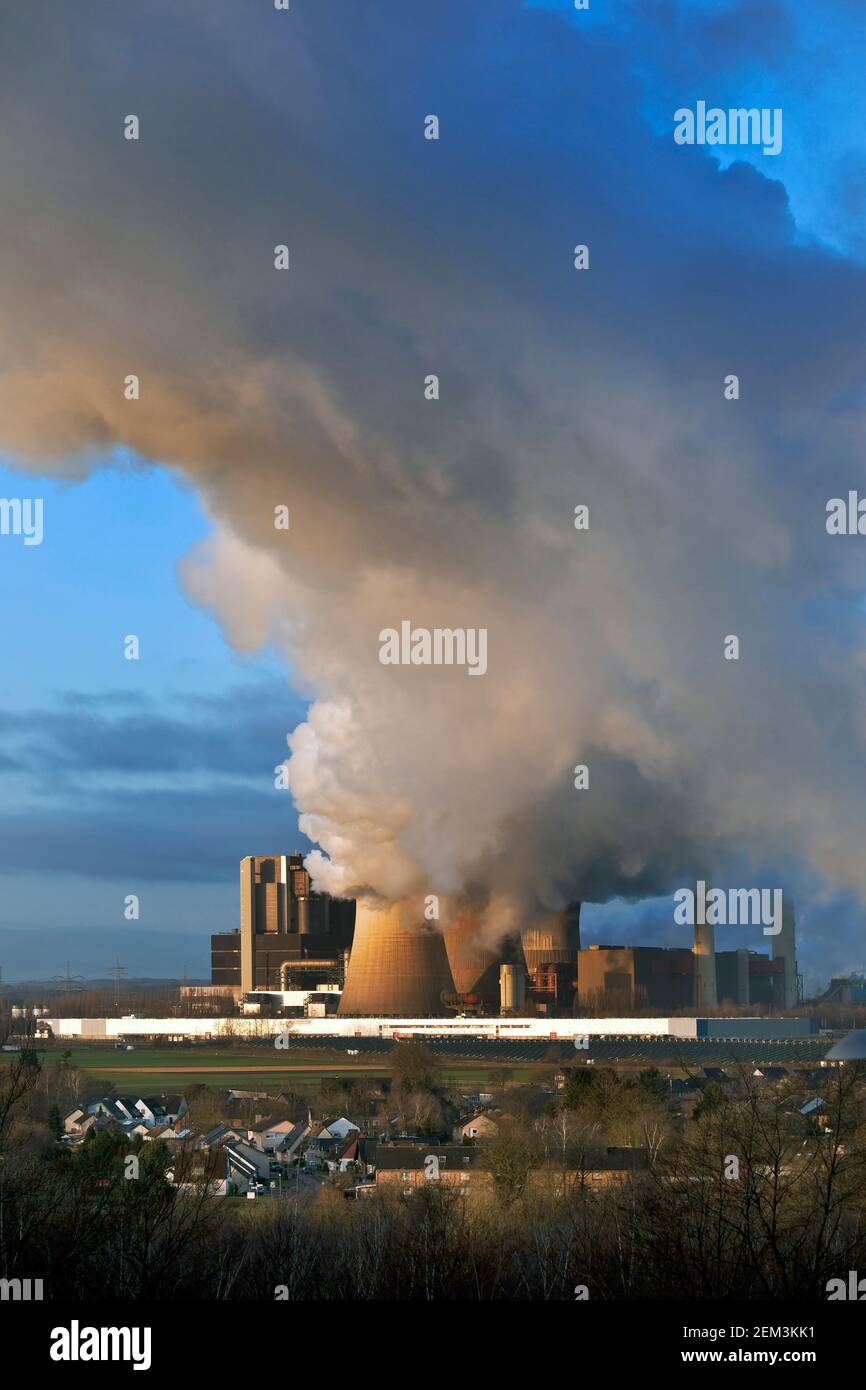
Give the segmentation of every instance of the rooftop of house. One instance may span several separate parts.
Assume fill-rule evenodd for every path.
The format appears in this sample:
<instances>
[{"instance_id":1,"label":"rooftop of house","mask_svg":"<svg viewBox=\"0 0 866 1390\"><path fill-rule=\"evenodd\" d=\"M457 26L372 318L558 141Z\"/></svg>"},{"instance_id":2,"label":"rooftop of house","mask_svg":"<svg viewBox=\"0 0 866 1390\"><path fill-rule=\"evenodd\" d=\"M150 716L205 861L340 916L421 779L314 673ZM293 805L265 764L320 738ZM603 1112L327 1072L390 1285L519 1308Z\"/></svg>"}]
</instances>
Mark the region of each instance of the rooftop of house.
<instances>
[{"instance_id":1,"label":"rooftop of house","mask_svg":"<svg viewBox=\"0 0 866 1390\"><path fill-rule=\"evenodd\" d=\"M232 1141L242 1141L248 1136L245 1128L228 1125L223 1123L214 1127L203 1135L202 1146L207 1148L218 1147Z\"/></svg>"},{"instance_id":2,"label":"rooftop of house","mask_svg":"<svg viewBox=\"0 0 866 1390\"><path fill-rule=\"evenodd\" d=\"M488 1166L483 1151L461 1145L426 1143L422 1144L394 1144L380 1145L372 1144L367 1146L367 1159L381 1170L423 1170L430 1155L438 1157L440 1171L444 1169L483 1169Z\"/></svg>"},{"instance_id":3,"label":"rooftop of house","mask_svg":"<svg viewBox=\"0 0 866 1390\"><path fill-rule=\"evenodd\" d=\"M609 1146L604 1157L596 1161L592 1166L596 1171L634 1171L647 1169L649 1165L649 1159L646 1149L635 1147Z\"/></svg>"},{"instance_id":4,"label":"rooftop of house","mask_svg":"<svg viewBox=\"0 0 866 1390\"><path fill-rule=\"evenodd\" d=\"M257 1121L254 1125L249 1127L251 1133L256 1134L277 1133L286 1134L292 1131L296 1126L295 1122L289 1119L280 1119L278 1120L271 1119L263 1121Z\"/></svg>"},{"instance_id":5,"label":"rooftop of house","mask_svg":"<svg viewBox=\"0 0 866 1390\"><path fill-rule=\"evenodd\" d=\"M807 1101L799 1110L800 1115L805 1116L809 1116L814 1114L818 1111L826 1108L826 1103L822 1098L816 1096Z\"/></svg>"},{"instance_id":6,"label":"rooftop of house","mask_svg":"<svg viewBox=\"0 0 866 1390\"><path fill-rule=\"evenodd\" d=\"M360 1127L344 1116L337 1116L316 1124L314 1127L320 1138L327 1138L329 1134L333 1137L342 1137L349 1131L360 1132Z\"/></svg>"},{"instance_id":7,"label":"rooftop of house","mask_svg":"<svg viewBox=\"0 0 866 1390\"><path fill-rule=\"evenodd\" d=\"M460 1117L458 1124L463 1127L483 1120L495 1125L501 1120L505 1118L504 1113L498 1108L485 1109L477 1110Z\"/></svg>"}]
</instances>

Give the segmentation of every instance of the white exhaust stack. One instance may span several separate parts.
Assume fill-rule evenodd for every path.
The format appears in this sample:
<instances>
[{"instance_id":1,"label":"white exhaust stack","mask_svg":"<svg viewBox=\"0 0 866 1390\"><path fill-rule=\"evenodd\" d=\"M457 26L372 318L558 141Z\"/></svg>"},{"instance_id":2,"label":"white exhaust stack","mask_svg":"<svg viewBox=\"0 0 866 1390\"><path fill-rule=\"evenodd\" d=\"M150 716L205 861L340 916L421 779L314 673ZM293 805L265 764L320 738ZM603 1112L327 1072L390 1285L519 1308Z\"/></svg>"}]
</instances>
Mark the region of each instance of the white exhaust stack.
<instances>
[{"instance_id":1,"label":"white exhaust stack","mask_svg":"<svg viewBox=\"0 0 866 1390\"><path fill-rule=\"evenodd\" d=\"M783 967L782 1008L795 1008L798 1002L796 951L795 936L795 914L793 901L783 894L782 925L780 933L772 938L772 960L782 960Z\"/></svg>"},{"instance_id":2,"label":"white exhaust stack","mask_svg":"<svg viewBox=\"0 0 866 1390\"><path fill-rule=\"evenodd\" d=\"M696 885L693 953L694 957L694 1005L697 1015L701 1015L718 1004L714 932L713 926L706 923L706 896L709 885L700 879Z\"/></svg>"}]
</instances>

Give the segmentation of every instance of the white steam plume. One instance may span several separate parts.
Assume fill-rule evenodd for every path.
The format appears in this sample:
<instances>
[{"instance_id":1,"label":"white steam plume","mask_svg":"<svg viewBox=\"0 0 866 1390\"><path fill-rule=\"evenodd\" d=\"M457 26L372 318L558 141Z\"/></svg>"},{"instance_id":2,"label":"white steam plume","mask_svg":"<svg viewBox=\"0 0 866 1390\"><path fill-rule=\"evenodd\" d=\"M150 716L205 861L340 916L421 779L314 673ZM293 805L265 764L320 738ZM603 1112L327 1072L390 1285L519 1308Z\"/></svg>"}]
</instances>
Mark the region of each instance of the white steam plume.
<instances>
[{"instance_id":1,"label":"white steam plume","mask_svg":"<svg viewBox=\"0 0 866 1390\"><path fill-rule=\"evenodd\" d=\"M476 102L437 151L424 148L417 94L436 47L419 55L409 7L392 6L383 25L346 6L294 19L290 39L227 4L131 6L105 29L106 6L84 0L74 10L32 7L4 20L8 70L0 142L5 204L0 232L0 444L32 468L84 469L119 445L182 473L203 495L215 536L183 565L184 584L244 650L272 636L314 701L306 722L289 735L290 776L318 887L384 897L494 895L496 921L570 900L664 891L694 868L748 850L758 862L795 863L866 898L861 626L840 624L833 639L814 615L820 602L852 615L859 577L851 549L824 534L824 504L859 468L861 411L844 387L862 377L863 269L795 248L779 187L655 140L641 123L624 64L607 48L616 103L587 77L588 128L572 132L573 96L544 77L559 51L588 42L550 16L483 3L468 30L465 4L437 6L437 34L456 34L447 100L472 83ZM416 627L486 628L488 671L380 665L378 633L407 619ZM489 127L498 82L512 70L527 81L534 115L498 145ZM724 402L721 382L733 359L748 389L737 404ZM573 241L592 241L592 270L581 276L570 265ZM142 142L122 141L122 115L141 108ZM688 211L699 197L710 209L698 240ZM291 244L291 270L273 270L273 246ZM741 638L740 663L722 660L727 633ZM123 400L126 373L140 375L141 401ZM427 374L440 376L441 400L423 399ZM290 531L274 529L274 507L291 507ZM575 764L589 765L590 789L573 789ZM590 507L589 531L574 530L576 505ZM661 197L682 216L653 221Z\"/></svg>"}]
</instances>

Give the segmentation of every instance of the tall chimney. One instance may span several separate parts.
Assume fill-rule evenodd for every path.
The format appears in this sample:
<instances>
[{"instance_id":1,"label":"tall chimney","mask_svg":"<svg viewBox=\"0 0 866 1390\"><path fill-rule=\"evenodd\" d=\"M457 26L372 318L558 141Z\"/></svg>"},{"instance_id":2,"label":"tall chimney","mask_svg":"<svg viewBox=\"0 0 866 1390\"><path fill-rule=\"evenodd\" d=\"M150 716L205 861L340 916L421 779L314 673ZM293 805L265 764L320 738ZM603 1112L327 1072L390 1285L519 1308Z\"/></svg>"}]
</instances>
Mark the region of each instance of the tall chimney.
<instances>
[{"instance_id":1,"label":"tall chimney","mask_svg":"<svg viewBox=\"0 0 866 1390\"><path fill-rule=\"evenodd\" d=\"M693 951L694 961L694 1006L698 1016L718 1004L715 950L714 927L705 921L706 897L711 885L702 880L697 880L695 896L695 914Z\"/></svg>"},{"instance_id":2,"label":"tall chimney","mask_svg":"<svg viewBox=\"0 0 866 1390\"><path fill-rule=\"evenodd\" d=\"M783 894L782 926L781 932L772 938L771 959L783 961L782 1008L792 1008L797 1005L797 975L795 929L795 913L793 901Z\"/></svg>"}]
</instances>

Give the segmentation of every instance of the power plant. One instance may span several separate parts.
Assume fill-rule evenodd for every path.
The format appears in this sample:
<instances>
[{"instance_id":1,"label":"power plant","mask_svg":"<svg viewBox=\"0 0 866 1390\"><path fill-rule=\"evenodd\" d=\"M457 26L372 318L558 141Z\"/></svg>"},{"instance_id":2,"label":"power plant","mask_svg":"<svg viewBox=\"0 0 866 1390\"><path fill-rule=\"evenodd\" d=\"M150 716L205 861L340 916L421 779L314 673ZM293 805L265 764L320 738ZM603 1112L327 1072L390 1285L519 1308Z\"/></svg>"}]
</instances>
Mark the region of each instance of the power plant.
<instances>
[{"instance_id":1,"label":"power plant","mask_svg":"<svg viewBox=\"0 0 866 1390\"><path fill-rule=\"evenodd\" d=\"M249 856L240 863L240 929L212 936L212 990L232 994L249 1013L271 1006L312 1016L337 1012L343 1018L443 1018L456 1015L564 1018L597 1014L627 1016L641 1010L709 1016L724 1002L778 1011L795 1007L800 999L793 903L783 898L780 930L773 936L770 956L748 949L716 952L714 926L706 920L707 884L699 879L692 947L581 945L581 902L574 901L495 944L485 935L480 914L467 908L446 924L424 922L404 904L380 907L314 892L300 852L285 856Z\"/></svg>"},{"instance_id":2,"label":"power plant","mask_svg":"<svg viewBox=\"0 0 866 1390\"><path fill-rule=\"evenodd\" d=\"M310 877L299 852L290 855L245 857L240 864L240 931L216 934L211 939L211 973L213 986L242 995L255 991L287 991L295 984L311 988L324 983L341 986L344 978L346 956L352 944L355 903L312 891Z\"/></svg>"},{"instance_id":3,"label":"power plant","mask_svg":"<svg viewBox=\"0 0 866 1390\"><path fill-rule=\"evenodd\" d=\"M772 1010L791 1009L800 1002L801 984L796 961L794 904L783 898L781 931L772 937L771 956L744 948L723 952L716 952L714 927L699 913L694 925L692 949L598 945L580 952L578 964L578 1008L605 1012L641 1009L691 1009L699 1017L726 1002L741 1006L758 1005Z\"/></svg>"}]
</instances>

